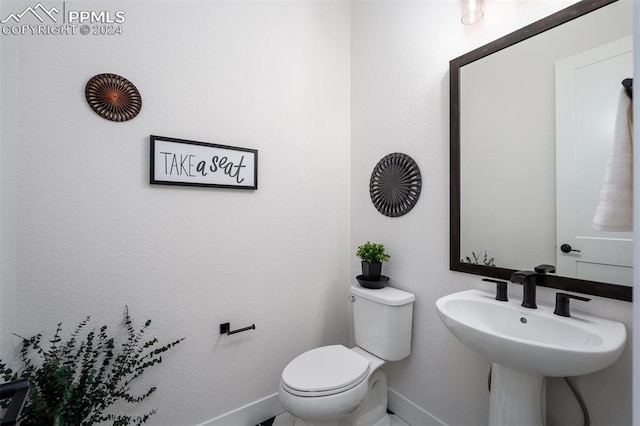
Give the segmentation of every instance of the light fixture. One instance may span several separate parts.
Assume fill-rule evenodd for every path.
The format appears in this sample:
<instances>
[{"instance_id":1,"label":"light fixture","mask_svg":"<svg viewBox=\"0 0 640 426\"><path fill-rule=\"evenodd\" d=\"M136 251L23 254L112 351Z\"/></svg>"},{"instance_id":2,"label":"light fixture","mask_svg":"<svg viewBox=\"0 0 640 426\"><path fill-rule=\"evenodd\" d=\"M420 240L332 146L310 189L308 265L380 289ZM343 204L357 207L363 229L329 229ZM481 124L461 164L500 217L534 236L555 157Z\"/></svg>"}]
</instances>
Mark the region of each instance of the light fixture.
<instances>
[{"instance_id":1,"label":"light fixture","mask_svg":"<svg viewBox=\"0 0 640 426\"><path fill-rule=\"evenodd\" d=\"M462 0L462 15L461 22L466 25L470 25L475 23L479 21L484 16L483 7L483 0Z\"/></svg>"}]
</instances>

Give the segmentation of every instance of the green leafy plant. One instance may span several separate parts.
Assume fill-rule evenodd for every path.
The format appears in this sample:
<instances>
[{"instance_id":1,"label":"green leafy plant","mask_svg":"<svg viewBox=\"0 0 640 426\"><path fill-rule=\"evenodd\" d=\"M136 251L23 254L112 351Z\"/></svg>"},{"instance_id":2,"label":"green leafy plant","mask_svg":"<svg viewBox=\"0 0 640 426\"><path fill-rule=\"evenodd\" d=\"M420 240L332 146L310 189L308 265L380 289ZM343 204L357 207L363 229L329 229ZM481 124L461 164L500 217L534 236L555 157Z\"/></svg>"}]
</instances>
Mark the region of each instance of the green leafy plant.
<instances>
[{"instance_id":1,"label":"green leafy plant","mask_svg":"<svg viewBox=\"0 0 640 426\"><path fill-rule=\"evenodd\" d=\"M380 243L375 243L367 242L357 248L356 256L360 257L362 261L370 263L376 263L388 261L390 257L385 251L384 245Z\"/></svg>"},{"instance_id":2,"label":"green leafy plant","mask_svg":"<svg viewBox=\"0 0 640 426\"><path fill-rule=\"evenodd\" d=\"M486 250L481 254L477 254L473 251L472 254L473 259L468 256L461 259L461 263L478 264L482 264L486 266L495 266L495 260L493 257L489 257Z\"/></svg>"},{"instance_id":3,"label":"green leafy plant","mask_svg":"<svg viewBox=\"0 0 640 426\"><path fill-rule=\"evenodd\" d=\"M42 334L23 339L19 357L22 365L20 371L14 371L0 360L0 376L6 381L24 378L30 381L29 395L20 417L21 426L42 425L66 426L91 425L101 422L109 422L113 425L143 424L155 413L154 409L145 414L136 416L105 413L106 409L121 400L134 405L144 400L156 391L156 387L152 387L140 394L132 394L131 383L149 368L162 362L162 354L181 342L184 338L160 346L157 338L146 338L145 334L152 322L148 319L140 330L135 329L127 307L124 316L124 325L126 329L126 338L121 345L116 345L116 339L107 335L107 325L86 332L90 317L81 322L65 342L61 337L62 323L58 324L55 334L46 347L42 345Z\"/></svg>"}]
</instances>

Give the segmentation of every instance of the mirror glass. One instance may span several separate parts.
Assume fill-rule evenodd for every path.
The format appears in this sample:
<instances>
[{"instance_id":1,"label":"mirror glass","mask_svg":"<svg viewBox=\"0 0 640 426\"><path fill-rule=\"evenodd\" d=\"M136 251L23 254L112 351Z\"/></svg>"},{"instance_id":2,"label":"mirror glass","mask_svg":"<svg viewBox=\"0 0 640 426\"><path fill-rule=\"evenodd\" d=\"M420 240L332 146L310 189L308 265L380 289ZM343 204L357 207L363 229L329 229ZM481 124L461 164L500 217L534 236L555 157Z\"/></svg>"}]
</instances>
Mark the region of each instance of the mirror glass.
<instances>
[{"instance_id":1,"label":"mirror glass","mask_svg":"<svg viewBox=\"0 0 640 426\"><path fill-rule=\"evenodd\" d=\"M630 101L622 87L622 79L633 77L633 1L591 0L584 1L451 61L451 269L505 279L515 270L530 270L539 264L556 265L557 273L546 278L546 286L631 301L632 269L632 231L617 227L614 232L594 229L593 222L600 200L608 160L620 136L620 122L627 114Z\"/></svg>"}]
</instances>

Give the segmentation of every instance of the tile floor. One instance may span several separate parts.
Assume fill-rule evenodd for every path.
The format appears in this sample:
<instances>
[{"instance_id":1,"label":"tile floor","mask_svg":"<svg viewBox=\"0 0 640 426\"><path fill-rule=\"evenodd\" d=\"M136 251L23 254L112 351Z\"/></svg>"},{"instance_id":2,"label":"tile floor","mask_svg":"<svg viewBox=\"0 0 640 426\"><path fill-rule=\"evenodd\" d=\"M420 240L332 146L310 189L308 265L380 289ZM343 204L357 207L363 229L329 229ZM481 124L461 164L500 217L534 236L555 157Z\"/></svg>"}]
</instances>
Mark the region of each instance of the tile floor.
<instances>
[{"instance_id":1,"label":"tile floor","mask_svg":"<svg viewBox=\"0 0 640 426\"><path fill-rule=\"evenodd\" d=\"M411 426L393 413L389 411L391 421L390 426ZM275 416L274 418L269 419L262 422L255 426L272 426L275 420ZM283 417L285 417L285 422L290 418L287 412ZM293 421L290 423L293 424Z\"/></svg>"},{"instance_id":2,"label":"tile floor","mask_svg":"<svg viewBox=\"0 0 640 426\"><path fill-rule=\"evenodd\" d=\"M262 422L255 426L272 426L273 423L275 419L275 417L270 419L269 419Z\"/></svg>"}]
</instances>

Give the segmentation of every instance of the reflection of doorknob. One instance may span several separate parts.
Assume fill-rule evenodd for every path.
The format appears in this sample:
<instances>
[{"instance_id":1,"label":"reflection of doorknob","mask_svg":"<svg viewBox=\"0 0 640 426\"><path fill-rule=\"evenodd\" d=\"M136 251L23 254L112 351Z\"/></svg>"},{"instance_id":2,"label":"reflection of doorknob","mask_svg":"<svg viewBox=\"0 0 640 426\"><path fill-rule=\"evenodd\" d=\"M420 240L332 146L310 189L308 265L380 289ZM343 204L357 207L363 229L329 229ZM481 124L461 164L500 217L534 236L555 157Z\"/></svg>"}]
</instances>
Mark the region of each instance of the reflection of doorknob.
<instances>
[{"instance_id":1,"label":"reflection of doorknob","mask_svg":"<svg viewBox=\"0 0 640 426\"><path fill-rule=\"evenodd\" d=\"M563 253L578 252L578 253L582 251L580 250L572 249L571 245L565 243L561 245L560 249Z\"/></svg>"}]
</instances>

